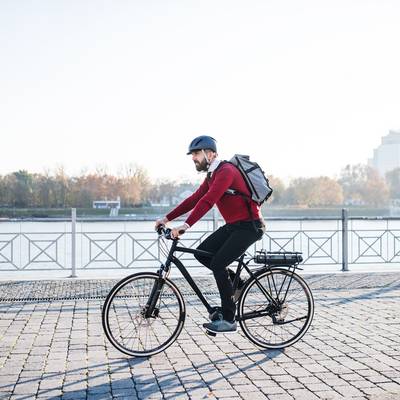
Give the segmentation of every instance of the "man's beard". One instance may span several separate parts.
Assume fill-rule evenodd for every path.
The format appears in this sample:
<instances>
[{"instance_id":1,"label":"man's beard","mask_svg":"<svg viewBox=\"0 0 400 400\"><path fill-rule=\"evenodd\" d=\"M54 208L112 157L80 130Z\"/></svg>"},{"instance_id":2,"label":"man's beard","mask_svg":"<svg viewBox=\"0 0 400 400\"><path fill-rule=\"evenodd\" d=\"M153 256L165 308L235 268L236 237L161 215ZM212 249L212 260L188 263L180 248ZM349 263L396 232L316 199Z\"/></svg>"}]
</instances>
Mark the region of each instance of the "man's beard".
<instances>
[{"instance_id":1,"label":"man's beard","mask_svg":"<svg viewBox=\"0 0 400 400\"><path fill-rule=\"evenodd\" d=\"M201 172L202 171L207 171L208 169L208 164L205 158L200 162L195 162L195 166L197 171Z\"/></svg>"}]
</instances>

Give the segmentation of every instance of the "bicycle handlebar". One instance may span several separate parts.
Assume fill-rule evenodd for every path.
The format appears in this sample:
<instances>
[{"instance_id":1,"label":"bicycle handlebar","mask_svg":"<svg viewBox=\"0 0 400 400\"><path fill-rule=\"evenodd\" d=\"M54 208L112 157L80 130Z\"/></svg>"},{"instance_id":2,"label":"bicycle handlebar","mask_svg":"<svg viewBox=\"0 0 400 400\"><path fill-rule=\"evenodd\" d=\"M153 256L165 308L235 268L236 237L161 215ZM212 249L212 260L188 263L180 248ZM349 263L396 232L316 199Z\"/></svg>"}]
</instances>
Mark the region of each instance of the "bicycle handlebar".
<instances>
[{"instance_id":1,"label":"bicycle handlebar","mask_svg":"<svg viewBox=\"0 0 400 400\"><path fill-rule=\"evenodd\" d=\"M176 240L179 238L173 238L171 235L172 229L164 227L166 226L164 225L160 225L157 230L157 234L160 236L164 236L167 239L172 240ZM177 233L182 234L186 231L183 230L181 230Z\"/></svg>"},{"instance_id":2,"label":"bicycle handlebar","mask_svg":"<svg viewBox=\"0 0 400 400\"><path fill-rule=\"evenodd\" d=\"M166 228L165 225L159 225L157 229L157 233L159 236L163 236L168 239L172 239L170 235L170 234L172 230L170 228Z\"/></svg>"}]
</instances>

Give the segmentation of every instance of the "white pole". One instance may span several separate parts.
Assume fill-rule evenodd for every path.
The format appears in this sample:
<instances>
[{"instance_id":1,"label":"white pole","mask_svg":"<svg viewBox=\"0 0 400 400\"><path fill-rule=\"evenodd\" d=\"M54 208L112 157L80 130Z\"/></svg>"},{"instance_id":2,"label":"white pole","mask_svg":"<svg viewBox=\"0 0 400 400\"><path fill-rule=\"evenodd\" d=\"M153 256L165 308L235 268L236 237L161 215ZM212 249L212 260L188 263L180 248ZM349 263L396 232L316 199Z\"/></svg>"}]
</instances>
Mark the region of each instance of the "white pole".
<instances>
[{"instance_id":1,"label":"white pole","mask_svg":"<svg viewBox=\"0 0 400 400\"><path fill-rule=\"evenodd\" d=\"M213 207L213 231L216 231L218 228L218 215L216 207Z\"/></svg>"},{"instance_id":2,"label":"white pole","mask_svg":"<svg viewBox=\"0 0 400 400\"><path fill-rule=\"evenodd\" d=\"M346 209L342 209L342 271L348 271L348 219L348 210Z\"/></svg>"},{"instance_id":3,"label":"white pole","mask_svg":"<svg viewBox=\"0 0 400 400\"><path fill-rule=\"evenodd\" d=\"M76 208L72 208L71 211L71 273L70 278L75 278L77 277L76 272Z\"/></svg>"}]
</instances>

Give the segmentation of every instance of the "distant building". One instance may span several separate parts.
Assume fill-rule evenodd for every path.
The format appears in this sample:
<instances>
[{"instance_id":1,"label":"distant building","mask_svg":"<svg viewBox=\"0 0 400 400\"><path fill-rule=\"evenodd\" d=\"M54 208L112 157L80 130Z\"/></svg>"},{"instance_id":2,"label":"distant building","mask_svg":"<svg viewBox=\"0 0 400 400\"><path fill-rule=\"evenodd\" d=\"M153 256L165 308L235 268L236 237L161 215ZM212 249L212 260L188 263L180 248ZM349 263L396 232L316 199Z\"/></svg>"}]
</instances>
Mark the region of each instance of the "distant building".
<instances>
[{"instance_id":1,"label":"distant building","mask_svg":"<svg viewBox=\"0 0 400 400\"><path fill-rule=\"evenodd\" d=\"M374 150L373 158L368 160L368 164L378 170L379 173L383 176L388 172L396 168L400 168L400 130L394 131L395 130L390 130L388 135L382 137L382 142L380 146Z\"/></svg>"},{"instance_id":2,"label":"distant building","mask_svg":"<svg viewBox=\"0 0 400 400\"><path fill-rule=\"evenodd\" d=\"M158 202L151 202L151 206L155 206L153 207L160 206L174 206L179 204L188 197L194 193L190 190L186 190L175 196L165 196Z\"/></svg>"},{"instance_id":3,"label":"distant building","mask_svg":"<svg viewBox=\"0 0 400 400\"><path fill-rule=\"evenodd\" d=\"M187 198L188 197L193 194L193 191L187 190L186 190L182 192L177 196L173 197L172 200L171 205L177 205Z\"/></svg>"},{"instance_id":4,"label":"distant building","mask_svg":"<svg viewBox=\"0 0 400 400\"><path fill-rule=\"evenodd\" d=\"M117 200L99 200L93 201L93 208L100 209L110 209L114 208L116 209L120 209L120 197L118 197Z\"/></svg>"}]
</instances>

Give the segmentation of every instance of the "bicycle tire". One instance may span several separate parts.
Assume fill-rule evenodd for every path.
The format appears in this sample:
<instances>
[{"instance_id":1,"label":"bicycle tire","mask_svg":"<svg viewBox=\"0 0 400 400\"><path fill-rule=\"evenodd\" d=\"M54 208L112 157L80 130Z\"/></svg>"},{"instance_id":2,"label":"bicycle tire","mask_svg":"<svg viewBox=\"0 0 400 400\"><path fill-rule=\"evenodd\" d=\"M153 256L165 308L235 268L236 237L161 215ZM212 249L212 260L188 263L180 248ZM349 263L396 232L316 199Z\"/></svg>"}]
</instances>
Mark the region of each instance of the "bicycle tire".
<instances>
[{"instance_id":1,"label":"bicycle tire","mask_svg":"<svg viewBox=\"0 0 400 400\"><path fill-rule=\"evenodd\" d=\"M102 322L104 331L111 344L120 351L130 356L143 357L154 355L167 349L178 337L184 325L186 313L185 303L181 293L175 284L170 279L165 279L162 288L156 307L151 317L146 318L144 314L145 307L154 284L159 278L158 274L149 272L132 274L118 282L110 291L104 303L102 311Z\"/></svg>"},{"instance_id":2,"label":"bicycle tire","mask_svg":"<svg viewBox=\"0 0 400 400\"><path fill-rule=\"evenodd\" d=\"M251 278L244 287L238 305L238 318L241 328L248 339L261 348L274 349L280 349L292 345L302 338L310 326L314 315L314 302L311 290L302 277L284 268L272 268L258 274L255 278ZM279 301L280 307L274 306L261 290L258 285L262 286L274 299Z\"/></svg>"}]
</instances>

